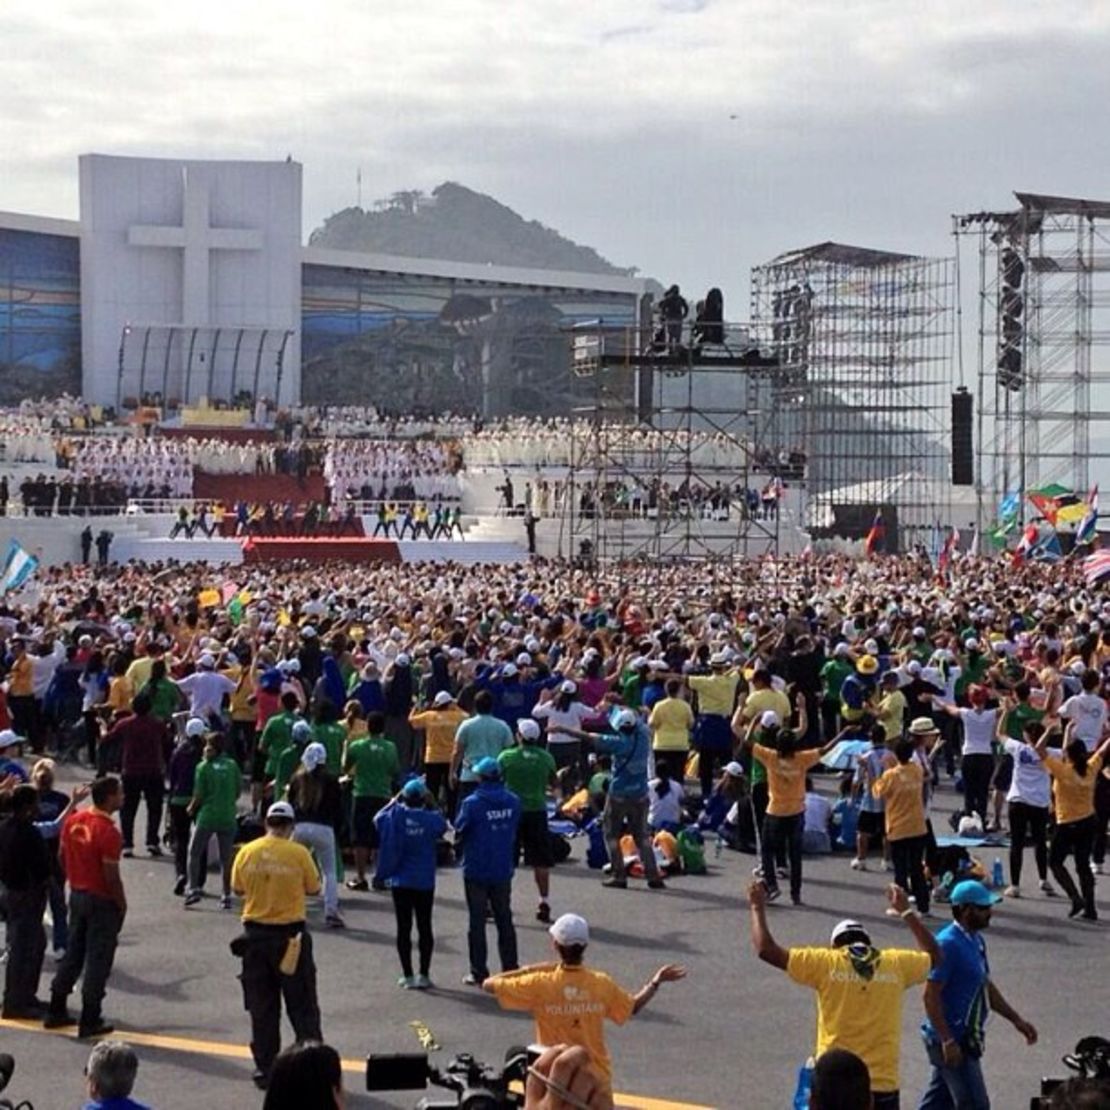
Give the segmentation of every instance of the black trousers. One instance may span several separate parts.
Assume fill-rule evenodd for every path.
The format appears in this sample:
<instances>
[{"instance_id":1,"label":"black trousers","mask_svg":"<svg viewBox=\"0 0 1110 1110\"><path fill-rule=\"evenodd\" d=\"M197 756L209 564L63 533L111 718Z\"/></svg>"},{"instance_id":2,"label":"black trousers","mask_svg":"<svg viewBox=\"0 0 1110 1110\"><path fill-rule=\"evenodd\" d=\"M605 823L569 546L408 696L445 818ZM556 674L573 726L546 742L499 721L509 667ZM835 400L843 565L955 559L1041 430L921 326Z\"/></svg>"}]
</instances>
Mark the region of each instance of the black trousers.
<instances>
[{"instance_id":1,"label":"black trousers","mask_svg":"<svg viewBox=\"0 0 1110 1110\"><path fill-rule=\"evenodd\" d=\"M10 696L8 700L13 730L19 735L27 739L35 753L42 751L40 722L41 714L39 703L35 697L27 695L25 696Z\"/></svg>"},{"instance_id":2,"label":"black trousers","mask_svg":"<svg viewBox=\"0 0 1110 1110\"><path fill-rule=\"evenodd\" d=\"M1053 876L1074 904L1082 903L1084 910L1095 912L1095 879L1090 867L1090 855L1094 835L1096 819L1093 815L1083 820L1056 825L1050 846L1049 863ZM1074 853L1075 864L1079 880L1079 890L1064 865L1068 855Z\"/></svg>"},{"instance_id":3,"label":"black trousers","mask_svg":"<svg viewBox=\"0 0 1110 1110\"><path fill-rule=\"evenodd\" d=\"M145 800L147 812L146 844L149 848L159 846L165 785L162 775L133 775L123 774L122 779L124 797L121 812L121 828L124 847L129 848L133 846L134 825L140 798Z\"/></svg>"},{"instance_id":4,"label":"black trousers","mask_svg":"<svg viewBox=\"0 0 1110 1110\"><path fill-rule=\"evenodd\" d=\"M1032 806L1019 801L1009 802L1008 815L1011 837L1010 860L1010 883L1016 887L1020 885L1024 852L1028 837L1033 847L1038 875L1041 881L1047 880L1047 851L1046 832L1049 812L1047 807Z\"/></svg>"},{"instance_id":5,"label":"black trousers","mask_svg":"<svg viewBox=\"0 0 1110 1110\"><path fill-rule=\"evenodd\" d=\"M769 800L769 788L766 781L755 783L751 787L751 800L755 821L755 826L759 833L761 845L764 837L764 821ZM775 846L775 862L778 867L785 868L787 855L785 841Z\"/></svg>"},{"instance_id":6,"label":"black trousers","mask_svg":"<svg viewBox=\"0 0 1110 1110\"><path fill-rule=\"evenodd\" d=\"M778 885L775 869L775 857L785 851L789 858L789 879L792 900L798 901L801 895L802 875L802 847L804 824L804 813L787 816L777 816L766 814L763 819L761 853L764 885L770 890L777 889Z\"/></svg>"},{"instance_id":7,"label":"black trousers","mask_svg":"<svg viewBox=\"0 0 1110 1110\"><path fill-rule=\"evenodd\" d=\"M323 1041L311 938L307 930L301 931L301 951L297 966L291 975L282 974L279 966L294 928L250 925L245 924L245 942L242 954L241 982L245 1009L250 1013L252 1030L251 1050L258 1070L268 1074L281 1046L280 1024L282 999L297 1041Z\"/></svg>"},{"instance_id":8,"label":"black trousers","mask_svg":"<svg viewBox=\"0 0 1110 1110\"><path fill-rule=\"evenodd\" d=\"M987 823L987 812L991 778L994 770L994 760L991 754L970 754L962 757L961 767L964 795L964 809L967 814L978 813L985 829Z\"/></svg>"},{"instance_id":9,"label":"black trousers","mask_svg":"<svg viewBox=\"0 0 1110 1110\"><path fill-rule=\"evenodd\" d=\"M82 1025L95 1024L101 1017L103 999L112 967L122 921L121 911L115 902L94 894L76 890L71 892L69 907L69 941L65 957L56 972L51 987L51 1009L62 1010L78 979L82 977Z\"/></svg>"},{"instance_id":10,"label":"black trousers","mask_svg":"<svg viewBox=\"0 0 1110 1110\"><path fill-rule=\"evenodd\" d=\"M456 810L455 791L450 785L450 762L442 763L426 763L424 769L427 789L445 814L454 814Z\"/></svg>"},{"instance_id":11,"label":"black trousers","mask_svg":"<svg viewBox=\"0 0 1110 1110\"><path fill-rule=\"evenodd\" d=\"M464 887L469 916L468 935L468 949L471 972L480 982L489 976L488 953L486 934L486 909L488 905L492 911L496 928L498 948L502 971L514 970L519 966L516 933L512 919L511 900L511 880L498 883L483 883L464 878Z\"/></svg>"},{"instance_id":12,"label":"black trousers","mask_svg":"<svg viewBox=\"0 0 1110 1110\"><path fill-rule=\"evenodd\" d=\"M244 773L249 773L256 744L256 729L254 721L232 720L228 738L229 749L228 754L238 762L241 769Z\"/></svg>"},{"instance_id":13,"label":"black trousers","mask_svg":"<svg viewBox=\"0 0 1110 1110\"><path fill-rule=\"evenodd\" d=\"M185 804L171 804L168 809L172 839L175 868L175 874L177 878L187 877L188 871L188 849L190 840L192 820Z\"/></svg>"},{"instance_id":14,"label":"black trousers","mask_svg":"<svg viewBox=\"0 0 1110 1110\"><path fill-rule=\"evenodd\" d=\"M36 998L46 947L46 937L43 920L47 899L48 883L40 883L24 891L7 889L4 893L4 904L7 921L8 960L6 965L3 1004L4 1010L24 1010Z\"/></svg>"},{"instance_id":15,"label":"black trousers","mask_svg":"<svg viewBox=\"0 0 1110 1110\"><path fill-rule=\"evenodd\" d=\"M434 937L432 925L432 914L434 898L434 889L426 890L398 887L392 887L392 896L396 920L396 945L403 973L407 977L413 977L412 952L412 929L414 917L418 935L420 974L428 977L434 948Z\"/></svg>"},{"instance_id":16,"label":"black trousers","mask_svg":"<svg viewBox=\"0 0 1110 1110\"><path fill-rule=\"evenodd\" d=\"M912 893L918 912L925 913L929 908L930 888L925 876L924 859L927 841L926 835L889 841L895 883L908 893Z\"/></svg>"}]
</instances>

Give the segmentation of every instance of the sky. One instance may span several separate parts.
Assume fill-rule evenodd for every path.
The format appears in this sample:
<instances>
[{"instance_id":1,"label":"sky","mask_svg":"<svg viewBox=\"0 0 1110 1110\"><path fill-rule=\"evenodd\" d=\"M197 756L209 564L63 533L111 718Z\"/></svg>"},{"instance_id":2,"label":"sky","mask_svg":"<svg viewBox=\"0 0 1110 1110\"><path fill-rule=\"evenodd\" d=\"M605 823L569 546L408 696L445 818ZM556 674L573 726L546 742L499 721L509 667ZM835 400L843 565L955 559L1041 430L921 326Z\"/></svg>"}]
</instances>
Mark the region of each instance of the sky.
<instances>
[{"instance_id":1,"label":"sky","mask_svg":"<svg viewBox=\"0 0 1110 1110\"><path fill-rule=\"evenodd\" d=\"M77 155L89 151L128 155L297 159L305 164L305 236L330 212L354 203L360 167L365 201L451 179L488 194L623 265L696 293L713 284L725 289L727 319L747 318L747 271L781 252L827 239L914 253L951 254L950 213L1011 206L1011 189L1110 198L1110 145L1105 140L1110 89L1110 2L960 0L602 0L406 0L251 0L110 0L4 0L0 19L0 209L67 217L77 215Z\"/></svg>"}]
</instances>

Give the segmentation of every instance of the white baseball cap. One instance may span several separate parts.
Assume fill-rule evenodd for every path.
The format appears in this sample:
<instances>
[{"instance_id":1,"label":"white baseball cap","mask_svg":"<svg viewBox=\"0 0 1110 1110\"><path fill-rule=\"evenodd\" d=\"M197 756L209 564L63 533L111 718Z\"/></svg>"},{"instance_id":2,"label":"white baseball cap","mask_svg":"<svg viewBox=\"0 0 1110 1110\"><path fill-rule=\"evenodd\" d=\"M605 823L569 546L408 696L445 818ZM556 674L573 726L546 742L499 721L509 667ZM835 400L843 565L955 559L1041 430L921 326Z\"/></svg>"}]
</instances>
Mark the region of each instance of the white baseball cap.
<instances>
[{"instance_id":1,"label":"white baseball cap","mask_svg":"<svg viewBox=\"0 0 1110 1110\"><path fill-rule=\"evenodd\" d=\"M396 657L394 661L397 666L405 667L410 665L411 660L409 655L404 652L400 652Z\"/></svg>"},{"instance_id":2,"label":"white baseball cap","mask_svg":"<svg viewBox=\"0 0 1110 1110\"><path fill-rule=\"evenodd\" d=\"M327 751L324 745L318 742L312 742L306 746L302 754L301 761L307 770L311 771L327 762Z\"/></svg>"},{"instance_id":3,"label":"white baseball cap","mask_svg":"<svg viewBox=\"0 0 1110 1110\"><path fill-rule=\"evenodd\" d=\"M636 715L631 709L625 708L617 712L614 723L618 730L632 726L635 726L637 720Z\"/></svg>"},{"instance_id":4,"label":"white baseball cap","mask_svg":"<svg viewBox=\"0 0 1110 1110\"><path fill-rule=\"evenodd\" d=\"M188 720L185 727L185 735L188 737L195 737L203 735L208 731L208 725L202 718L194 717Z\"/></svg>"},{"instance_id":5,"label":"white baseball cap","mask_svg":"<svg viewBox=\"0 0 1110 1110\"><path fill-rule=\"evenodd\" d=\"M19 736L14 730L8 729L0 731L0 750L2 750L24 742L24 738Z\"/></svg>"},{"instance_id":6,"label":"white baseball cap","mask_svg":"<svg viewBox=\"0 0 1110 1110\"><path fill-rule=\"evenodd\" d=\"M562 682L559 687L560 692L568 694L575 694L577 691L577 685L573 680L567 679Z\"/></svg>"},{"instance_id":7,"label":"white baseball cap","mask_svg":"<svg viewBox=\"0 0 1110 1110\"><path fill-rule=\"evenodd\" d=\"M589 945L589 927L586 919L576 914L568 913L560 916L549 928L549 933L555 943L567 947Z\"/></svg>"},{"instance_id":8,"label":"white baseball cap","mask_svg":"<svg viewBox=\"0 0 1110 1110\"><path fill-rule=\"evenodd\" d=\"M516 658L516 665L522 667L530 667L532 664L532 659L529 653L525 652L520 652Z\"/></svg>"},{"instance_id":9,"label":"white baseball cap","mask_svg":"<svg viewBox=\"0 0 1110 1110\"><path fill-rule=\"evenodd\" d=\"M313 625L305 625L301 630L302 637L307 638L311 638L316 637L317 631Z\"/></svg>"},{"instance_id":10,"label":"white baseball cap","mask_svg":"<svg viewBox=\"0 0 1110 1110\"><path fill-rule=\"evenodd\" d=\"M724 770L727 775L734 777L742 777L744 774L743 766L737 761L730 761L725 765Z\"/></svg>"},{"instance_id":11,"label":"white baseball cap","mask_svg":"<svg viewBox=\"0 0 1110 1110\"><path fill-rule=\"evenodd\" d=\"M448 691L439 691L435 696L433 700L433 704L435 708L442 708L453 703L454 699Z\"/></svg>"},{"instance_id":12,"label":"white baseball cap","mask_svg":"<svg viewBox=\"0 0 1110 1110\"><path fill-rule=\"evenodd\" d=\"M502 668L502 677L513 677L518 674L518 670L515 664L508 662Z\"/></svg>"},{"instance_id":13,"label":"white baseball cap","mask_svg":"<svg viewBox=\"0 0 1110 1110\"><path fill-rule=\"evenodd\" d=\"M271 820L275 819L280 820L295 821L295 814L293 808L288 802L279 801L271 804L267 810L266 816L267 820Z\"/></svg>"},{"instance_id":14,"label":"white baseball cap","mask_svg":"<svg viewBox=\"0 0 1110 1110\"><path fill-rule=\"evenodd\" d=\"M774 710L765 710L760 717L760 723L761 727L766 728L778 727L781 723L779 715Z\"/></svg>"},{"instance_id":15,"label":"white baseball cap","mask_svg":"<svg viewBox=\"0 0 1110 1110\"><path fill-rule=\"evenodd\" d=\"M204 652L199 658L197 662L198 667L204 669L212 670L215 666L215 659L210 653Z\"/></svg>"},{"instance_id":16,"label":"white baseball cap","mask_svg":"<svg viewBox=\"0 0 1110 1110\"><path fill-rule=\"evenodd\" d=\"M855 933L861 934L869 942L870 936L866 927L857 921L850 919L844 919L834 927L830 936L830 942L833 946L837 945L838 940L846 934Z\"/></svg>"},{"instance_id":17,"label":"white baseball cap","mask_svg":"<svg viewBox=\"0 0 1110 1110\"><path fill-rule=\"evenodd\" d=\"M536 741L540 738L541 732L539 724L534 720L528 718L524 718L518 721L517 730L520 736L524 739L530 741Z\"/></svg>"}]
</instances>

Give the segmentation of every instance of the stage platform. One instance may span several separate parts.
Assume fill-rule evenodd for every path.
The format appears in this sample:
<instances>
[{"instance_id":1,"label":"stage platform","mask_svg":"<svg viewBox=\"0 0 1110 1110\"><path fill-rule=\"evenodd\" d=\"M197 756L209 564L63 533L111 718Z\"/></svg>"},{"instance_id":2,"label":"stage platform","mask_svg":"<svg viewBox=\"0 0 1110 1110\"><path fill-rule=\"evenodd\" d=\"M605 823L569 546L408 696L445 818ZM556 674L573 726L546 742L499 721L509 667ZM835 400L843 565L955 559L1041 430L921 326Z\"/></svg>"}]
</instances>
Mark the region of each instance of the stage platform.
<instances>
[{"instance_id":1,"label":"stage platform","mask_svg":"<svg viewBox=\"0 0 1110 1110\"><path fill-rule=\"evenodd\" d=\"M242 542L243 559L246 563L296 559L319 562L339 559L352 562L400 564L402 556L397 542L391 540L359 538L252 538Z\"/></svg>"}]
</instances>

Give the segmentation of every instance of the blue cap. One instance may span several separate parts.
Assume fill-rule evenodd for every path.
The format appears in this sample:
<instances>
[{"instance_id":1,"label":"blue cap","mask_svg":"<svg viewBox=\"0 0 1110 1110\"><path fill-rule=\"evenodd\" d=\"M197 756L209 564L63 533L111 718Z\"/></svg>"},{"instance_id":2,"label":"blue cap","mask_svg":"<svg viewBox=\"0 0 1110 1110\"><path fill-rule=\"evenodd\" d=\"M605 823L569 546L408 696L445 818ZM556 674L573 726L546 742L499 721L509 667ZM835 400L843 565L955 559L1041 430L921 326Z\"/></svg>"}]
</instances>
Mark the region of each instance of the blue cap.
<instances>
[{"instance_id":1,"label":"blue cap","mask_svg":"<svg viewBox=\"0 0 1110 1110\"><path fill-rule=\"evenodd\" d=\"M410 799L418 799L424 796L426 790L425 781L421 778L412 778L403 785L402 792L404 797Z\"/></svg>"},{"instance_id":2,"label":"blue cap","mask_svg":"<svg viewBox=\"0 0 1110 1110\"><path fill-rule=\"evenodd\" d=\"M974 880L965 880L956 884L953 888L950 895L950 904L955 905L973 905L983 907L988 907L1003 901L1000 896L992 892L981 882Z\"/></svg>"},{"instance_id":3,"label":"blue cap","mask_svg":"<svg viewBox=\"0 0 1110 1110\"><path fill-rule=\"evenodd\" d=\"M474 770L477 775L481 778L499 778L501 773L500 767L496 759L488 756L482 759L475 765Z\"/></svg>"}]
</instances>

